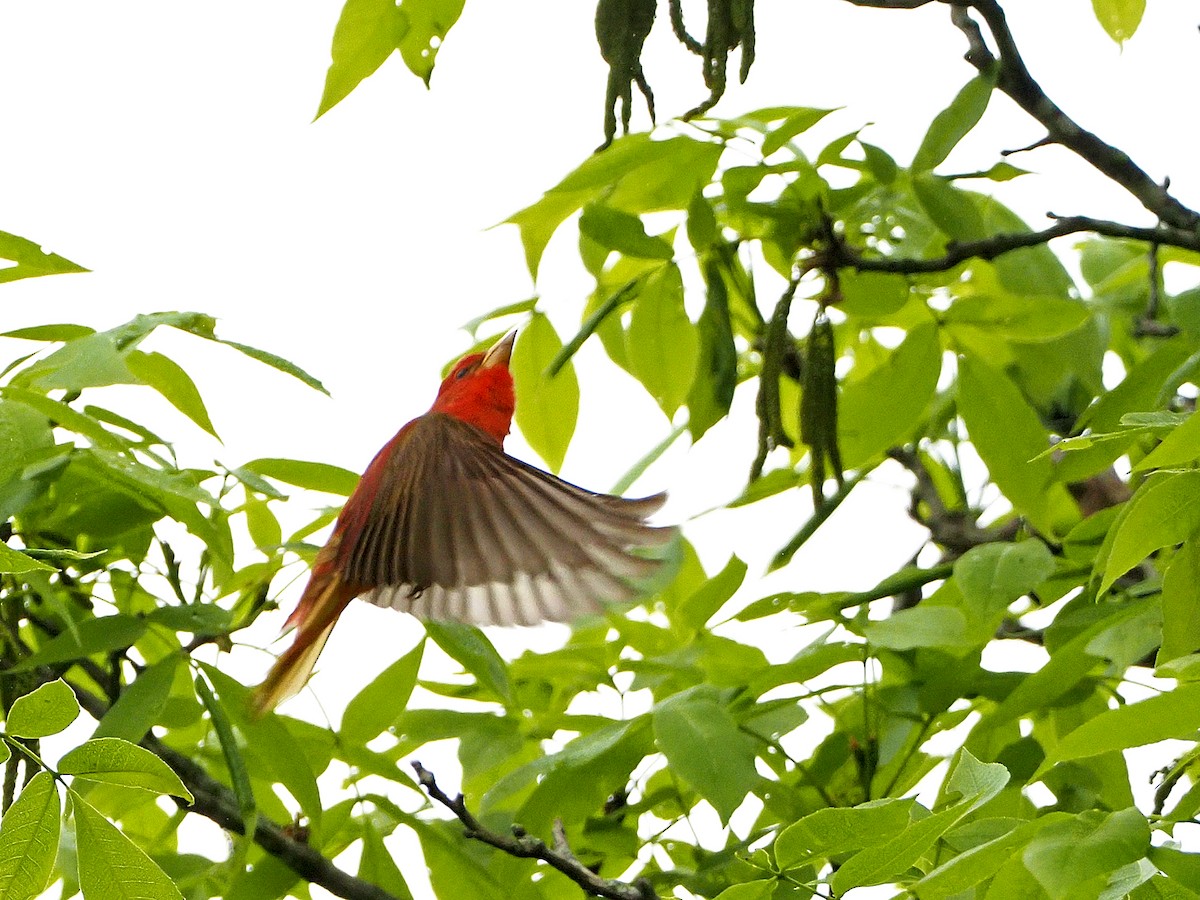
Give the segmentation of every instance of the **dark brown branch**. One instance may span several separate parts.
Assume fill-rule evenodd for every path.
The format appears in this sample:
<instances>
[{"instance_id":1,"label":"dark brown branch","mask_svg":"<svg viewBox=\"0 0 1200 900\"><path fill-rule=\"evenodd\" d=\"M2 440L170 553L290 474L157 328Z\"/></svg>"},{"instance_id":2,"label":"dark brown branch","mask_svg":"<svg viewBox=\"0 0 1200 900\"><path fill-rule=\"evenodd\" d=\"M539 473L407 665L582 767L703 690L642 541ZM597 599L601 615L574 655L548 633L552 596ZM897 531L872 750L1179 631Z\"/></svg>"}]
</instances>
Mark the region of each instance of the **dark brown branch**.
<instances>
[{"instance_id":1,"label":"dark brown branch","mask_svg":"<svg viewBox=\"0 0 1200 900\"><path fill-rule=\"evenodd\" d=\"M1054 239L1072 234L1087 232L1118 238L1136 240L1200 252L1200 234L1171 227L1139 227L1083 216L1061 217L1047 213L1056 223L1044 230L1019 233L1002 233L978 241L950 242L943 256L926 259L903 257L869 257L843 240L836 242L807 263L810 268L832 264L838 267L849 267L857 270L899 274L919 274L945 271L971 259L991 260L1012 251L1042 245Z\"/></svg>"},{"instance_id":2,"label":"dark brown branch","mask_svg":"<svg viewBox=\"0 0 1200 900\"><path fill-rule=\"evenodd\" d=\"M1126 189L1163 223L1186 232L1194 232L1200 225L1200 213L1185 206L1170 194L1165 185L1155 181L1123 151L1107 143L1077 123L1050 99L1029 71L1018 49L1002 8L997 0L941 0L955 6L954 22L966 35L970 44L966 60L982 72L990 72L993 66L998 66L998 87L1046 128L1050 139L1075 153L1107 177ZM965 12L966 8L974 9L986 24L998 52L998 58L992 56L983 43L977 26Z\"/></svg>"},{"instance_id":3,"label":"dark brown branch","mask_svg":"<svg viewBox=\"0 0 1200 900\"><path fill-rule=\"evenodd\" d=\"M399 900L394 895L339 868L330 860L312 847L289 836L281 826L259 814L253 839L258 845L284 863L304 879L348 900ZM188 757L168 747L151 735L147 735L140 744L162 759L177 774L193 795L195 801L189 806L177 801L190 812L200 814L232 833L244 834L244 825L237 800L230 789L207 774L201 766ZM72 687L80 705L98 721L108 711L108 705L101 699L73 684Z\"/></svg>"},{"instance_id":4,"label":"dark brown branch","mask_svg":"<svg viewBox=\"0 0 1200 900\"><path fill-rule=\"evenodd\" d=\"M415 760L412 765L420 783L432 799L449 809L464 826L468 838L480 841L515 857L540 859L569 878L591 895L618 900L658 900L657 894L646 879L640 879L633 884L602 878L577 859L567 843L561 820L556 820L553 831L553 847L547 846L544 841L530 836L519 826L513 825L511 837L490 830L480 823L468 809L461 794L451 798L437 785L434 775Z\"/></svg>"}]
</instances>

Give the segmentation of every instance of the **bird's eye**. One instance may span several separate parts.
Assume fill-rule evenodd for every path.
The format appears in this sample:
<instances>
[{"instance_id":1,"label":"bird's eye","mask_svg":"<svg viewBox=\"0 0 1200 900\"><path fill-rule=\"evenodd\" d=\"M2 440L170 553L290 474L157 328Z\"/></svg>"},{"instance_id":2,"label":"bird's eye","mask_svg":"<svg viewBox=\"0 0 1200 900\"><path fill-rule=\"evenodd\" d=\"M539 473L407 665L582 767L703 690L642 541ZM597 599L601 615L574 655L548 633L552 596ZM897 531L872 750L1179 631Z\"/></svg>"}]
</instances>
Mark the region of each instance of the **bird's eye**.
<instances>
[{"instance_id":1,"label":"bird's eye","mask_svg":"<svg viewBox=\"0 0 1200 900\"><path fill-rule=\"evenodd\" d=\"M455 372L455 379L460 380L465 377L470 372L470 367L464 367Z\"/></svg>"}]
</instances>

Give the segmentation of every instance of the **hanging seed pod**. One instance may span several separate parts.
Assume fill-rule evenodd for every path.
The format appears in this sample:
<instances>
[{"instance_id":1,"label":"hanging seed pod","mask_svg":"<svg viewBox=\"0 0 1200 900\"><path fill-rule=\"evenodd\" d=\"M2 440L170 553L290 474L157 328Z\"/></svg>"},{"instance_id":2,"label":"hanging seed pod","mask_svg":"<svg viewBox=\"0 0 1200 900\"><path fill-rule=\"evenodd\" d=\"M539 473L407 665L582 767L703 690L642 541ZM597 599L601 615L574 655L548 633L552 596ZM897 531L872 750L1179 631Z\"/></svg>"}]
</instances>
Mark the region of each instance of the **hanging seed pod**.
<instances>
[{"instance_id":1,"label":"hanging seed pod","mask_svg":"<svg viewBox=\"0 0 1200 900\"><path fill-rule=\"evenodd\" d=\"M645 98L652 125L655 120L654 98L643 72L640 59L644 43L653 25L656 9L656 0L597 0L595 25L597 42L602 56L610 69L607 83L605 117L605 141L597 150L604 150L616 137L616 110L618 102L622 105L621 120L623 133L628 133L631 115L632 85L636 83Z\"/></svg>"},{"instance_id":2,"label":"hanging seed pod","mask_svg":"<svg viewBox=\"0 0 1200 900\"><path fill-rule=\"evenodd\" d=\"M828 463L832 468L839 487L843 484L843 473L837 439L837 387L835 369L837 355L832 326L823 307L818 312L807 339L805 367L800 404L800 421L801 439L810 449L810 481L815 507L819 509L825 501L823 489Z\"/></svg>"}]
</instances>

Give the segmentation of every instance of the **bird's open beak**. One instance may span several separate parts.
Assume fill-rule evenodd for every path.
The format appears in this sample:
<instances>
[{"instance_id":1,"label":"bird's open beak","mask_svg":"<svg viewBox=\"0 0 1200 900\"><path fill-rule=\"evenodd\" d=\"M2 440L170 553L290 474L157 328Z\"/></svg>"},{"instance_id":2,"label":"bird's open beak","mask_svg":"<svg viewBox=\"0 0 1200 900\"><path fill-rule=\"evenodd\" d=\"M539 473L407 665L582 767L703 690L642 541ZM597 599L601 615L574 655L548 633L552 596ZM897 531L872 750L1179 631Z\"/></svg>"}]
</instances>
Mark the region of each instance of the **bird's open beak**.
<instances>
[{"instance_id":1,"label":"bird's open beak","mask_svg":"<svg viewBox=\"0 0 1200 900\"><path fill-rule=\"evenodd\" d=\"M517 334L517 329L514 328L492 346L486 353L480 364L480 369L486 369L499 365L507 368L510 362L512 350Z\"/></svg>"}]
</instances>

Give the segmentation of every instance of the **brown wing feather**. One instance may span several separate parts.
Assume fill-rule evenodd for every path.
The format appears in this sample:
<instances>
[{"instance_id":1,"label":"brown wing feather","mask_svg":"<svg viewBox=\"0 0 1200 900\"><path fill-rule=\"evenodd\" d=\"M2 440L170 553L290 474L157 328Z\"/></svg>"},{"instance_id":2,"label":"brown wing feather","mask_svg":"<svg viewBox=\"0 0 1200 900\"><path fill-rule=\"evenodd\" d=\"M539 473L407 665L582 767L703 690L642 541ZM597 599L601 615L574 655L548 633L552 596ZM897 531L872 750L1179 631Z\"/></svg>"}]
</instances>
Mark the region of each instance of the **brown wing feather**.
<instances>
[{"instance_id":1,"label":"brown wing feather","mask_svg":"<svg viewBox=\"0 0 1200 900\"><path fill-rule=\"evenodd\" d=\"M545 619L566 620L599 609L602 602L629 600L636 592L626 581L652 574L660 563L631 554L630 548L659 545L671 539L675 529L650 526L643 520L663 505L665 494L634 500L592 493L508 456L494 440L470 424L433 412L413 422L405 440L396 445L363 528L347 557L346 579L372 588L365 598L376 604L409 611L423 618L452 618L482 624L531 624Z\"/></svg>"}]
</instances>

